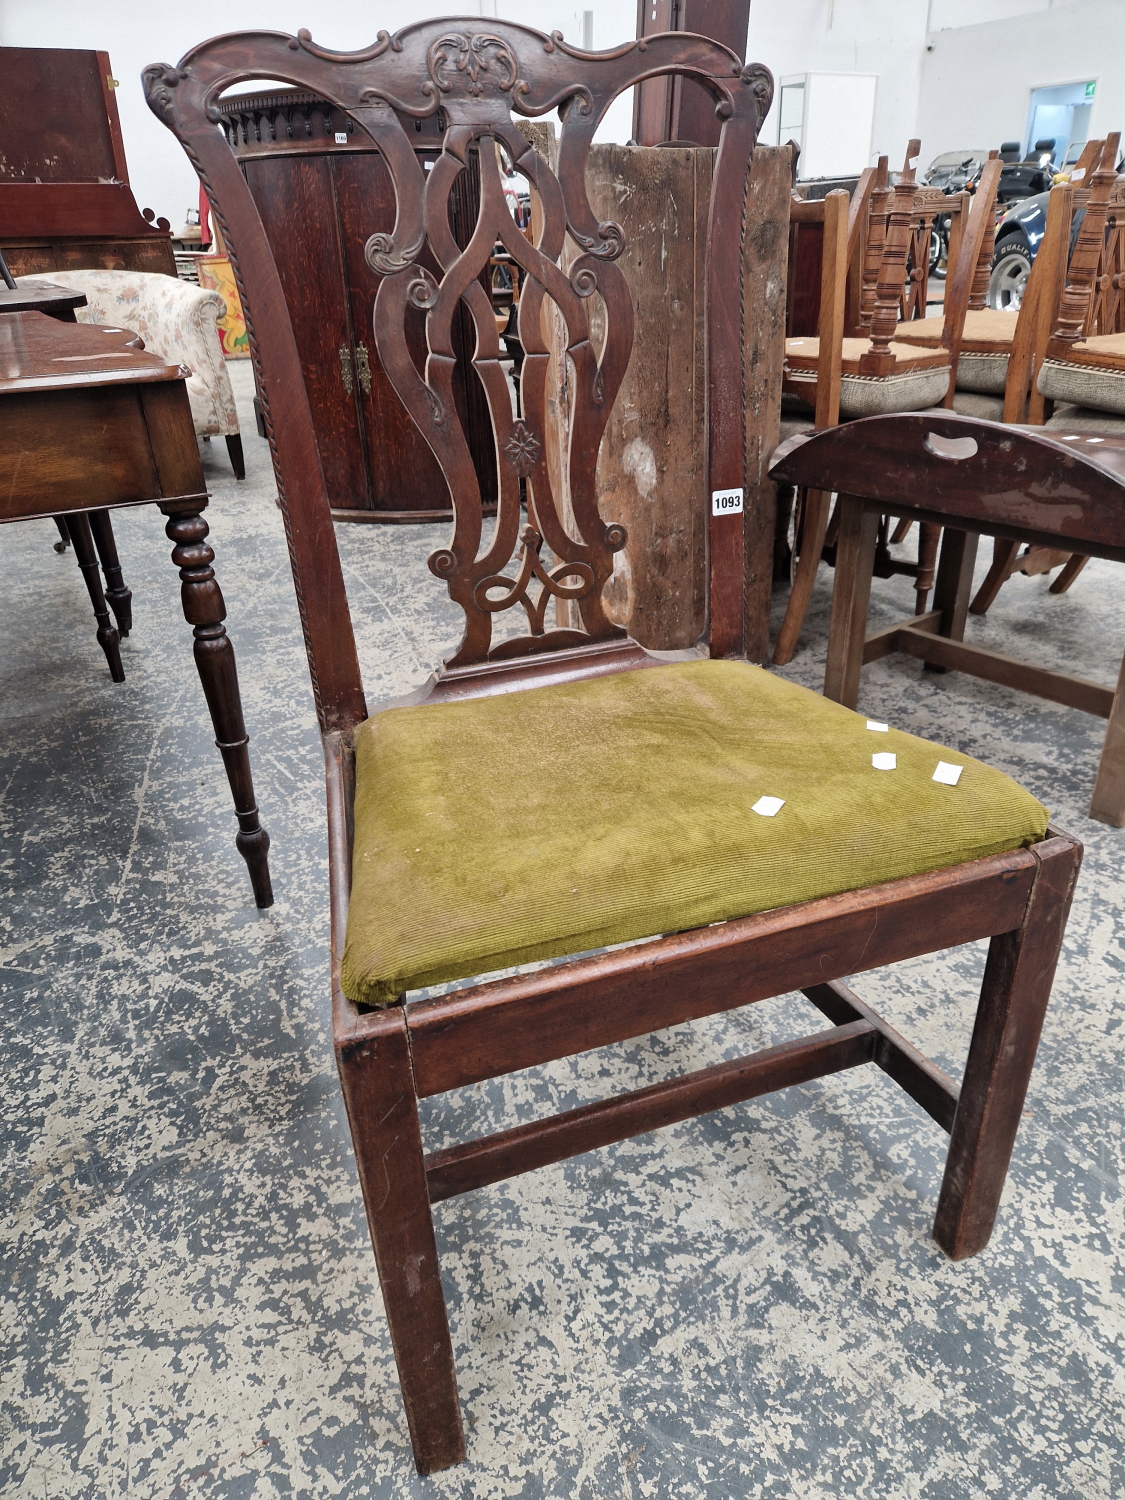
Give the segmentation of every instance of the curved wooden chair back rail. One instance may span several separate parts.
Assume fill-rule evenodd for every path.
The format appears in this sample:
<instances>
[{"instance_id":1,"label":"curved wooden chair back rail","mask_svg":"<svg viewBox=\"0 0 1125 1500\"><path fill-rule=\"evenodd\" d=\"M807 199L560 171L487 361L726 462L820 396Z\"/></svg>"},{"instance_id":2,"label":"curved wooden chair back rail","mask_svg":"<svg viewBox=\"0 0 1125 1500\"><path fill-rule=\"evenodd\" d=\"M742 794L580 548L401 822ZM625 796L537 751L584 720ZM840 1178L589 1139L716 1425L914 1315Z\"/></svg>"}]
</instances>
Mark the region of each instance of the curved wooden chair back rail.
<instances>
[{"instance_id":1,"label":"curved wooden chair back rail","mask_svg":"<svg viewBox=\"0 0 1125 1500\"><path fill-rule=\"evenodd\" d=\"M1066 438L952 414L920 413L871 418L809 438L797 437L780 446L770 473L788 482L837 489L842 498L824 695L855 708L862 666L897 651L1107 718L1108 725L1090 807L1090 817L1117 827L1125 826L1125 663L1114 690L1063 673L1031 665L963 642L979 534L1125 562L1125 439L1095 436ZM933 610L867 636L865 630L879 517L886 512L945 527Z\"/></svg>"},{"instance_id":2,"label":"curved wooden chair back rail","mask_svg":"<svg viewBox=\"0 0 1125 1500\"><path fill-rule=\"evenodd\" d=\"M1051 983L1081 848L1064 835L952 867L668 936L420 1001L405 995L375 1011L345 997L339 972L351 899L356 777L354 735L367 714L332 525L292 331L262 225L213 111L219 93L244 79L277 79L334 101L383 150L398 193L395 232L368 240L367 261L381 277L373 326L382 364L444 469L457 513L452 540L429 564L466 615L463 643L399 725L480 707L490 695L536 691L544 714L551 683L632 692L653 662L609 623L599 603L621 532L600 514L593 476L599 441L630 351L630 290L617 266L624 231L594 218L584 194L584 159L600 119L618 93L663 72L691 76L711 94L723 123L710 210L707 275L710 519L708 652L735 657L741 646L743 408L737 302L750 155L773 90L767 71L698 36L666 33L598 55L509 22L452 20L413 25L359 53L333 54L303 34L223 36L144 74L150 106L181 140L202 179L228 247L243 301L274 459L325 752L328 785L334 1036L342 1084L416 1462L427 1473L464 1457L463 1430L431 1214L433 1201L692 1115L851 1066L875 1061L952 1134L934 1233L951 1256L974 1254L990 1236ZM833 1025L804 1039L555 1118L425 1156L419 1129L417 1099L801 987ZM918 1054L839 980L852 972L986 936L991 940L977 1025L961 1087ZM476 367L489 397L502 490L495 533L482 558L479 496L449 392L449 319L463 298L477 328ZM548 297L565 323L577 387L566 521L542 457L548 435L541 314ZM522 419L516 420L496 362L496 324L477 278L499 237L521 269ZM482 181L477 231L463 253L450 243L445 202L471 151L478 151ZM543 214L534 243L514 228L497 184L497 141L532 185ZM425 179L399 123L442 109L446 122L443 156ZM562 121L556 176L512 126L511 113L536 116L558 107ZM521 605L529 630L494 645L491 623L501 608ZM544 616L552 596L577 603L580 625L550 628ZM402 326L424 316L428 343L424 368L409 355ZM595 293L607 310L607 333L595 357L586 312ZM518 479L526 479L528 517L521 531ZM792 690L819 717L824 700ZM567 235L582 253L563 269Z\"/></svg>"}]
</instances>

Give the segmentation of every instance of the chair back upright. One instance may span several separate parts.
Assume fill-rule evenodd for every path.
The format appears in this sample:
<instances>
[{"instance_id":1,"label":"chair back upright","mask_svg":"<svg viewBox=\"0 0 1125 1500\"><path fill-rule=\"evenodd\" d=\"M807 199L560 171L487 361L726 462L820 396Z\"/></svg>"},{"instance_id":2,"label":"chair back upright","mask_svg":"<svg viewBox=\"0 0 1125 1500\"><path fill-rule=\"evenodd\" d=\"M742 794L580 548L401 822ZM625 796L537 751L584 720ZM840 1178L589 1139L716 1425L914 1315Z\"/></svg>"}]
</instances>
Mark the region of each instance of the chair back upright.
<instances>
[{"instance_id":1,"label":"chair back upright","mask_svg":"<svg viewBox=\"0 0 1125 1500\"><path fill-rule=\"evenodd\" d=\"M751 154L773 94L769 71L700 36L670 32L599 54L574 50L561 38L508 22L462 18L415 23L359 52L339 53L315 44L308 34L236 33L202 43L173 68L156 64L143 73L148 105L182 142L206 190L231 258L243 302L285 522L321 729L346 731L367 717L357 654L301 368L279 277L255 203L213 111L222 92L248 79L279 80L333 102L372 141L388 168L397 206L393 233L371 233L363 254L379 281L372 320L382 369L443 469L455 516L451 538L428 561L464 614L464 636L444 669L481 672L553 652L603 647L624 634L606 615L601 596L625 540L625 528L599 515L595 471L600 444L631 353L634 305L618 259L625 245L621 225L598 221L586 196L585 169L591 140L614 98L643 80L667 73L691 78L708 90L723 122L711 192L706 279L708 389L707 488L717 496L710 519L708 648L714 657L742 654L744 425L739 297L744 206ZM472 364L489 406L500 492L495 526L485 538L479 485L454 393L453 319L463 304L476 330ZM490 301L479 279L499 239L522 273L518 329L526 354L521 374L522 416L515 417ZM547 310L553 306L575 377L570 449L563 456L569 518L548 467ZM449 199L473 157L480 165L476 228L463 249L450 232ZM505 199L501 152L539 202L542 223L533 243L516 226ZM562 123L554 171L512 120L557 109ZM442 155L426 173L406 129L434 114L444 128ZM496 643L493 623L512 608L527 627ZM578 625L552 625L546 611L556 599L578 609ZM590 314L601 300L605 335L595 350ZM426 356L417 363L410 346L424 327Z\"/></svg>"},{"instance_id":2,"label":"chair back upright","mask_svg":"<svg viewBox=\"0 0 1125 1500\"><path fill-rule=\"evenodd\" d=\"M1073 347L1087 335L1099 270L1105 253L1106 224L1111 196L1117 184L1116 164L1120 133L1107 135L1093 178L1083 220L1069 262L1057 319L1047 350L1048 358L1066 359Z\"/></svg>"},{"instance_id":3,"label":"chair back upright","mask_svg":"<svg viewBox=\"0 0 1125 1500\"><path fill-rule=\"evenodd\" d=\"M911 220L915 189L915 161L920 151L920 140L909 141L902 174L892 190L885 238L883 242L870 327L871 346L860 357L860 374L864 376L887 376L894 372L896 359L889 347L900 319L903 290L911 241Z\"/></svg>"},{"instance_id":4,"label":"chair back upright","mask_svg":"<svg viewBox=\"0 0 1125 1500\"><path fill-rule=\"evenodd\" d=\"M991 256L985 259L986 242L995 235L995 203L1002 166L997 151L992 151L982 170L981 177L961 236L957 255L947 277L941 346L949 352L951 361L950 382L942 405L950 409L953 405L958 361L972 295L980 280L982 262L987 266ZM983 276L987 287L987 268Z\"/></svg>"}]
</instances>

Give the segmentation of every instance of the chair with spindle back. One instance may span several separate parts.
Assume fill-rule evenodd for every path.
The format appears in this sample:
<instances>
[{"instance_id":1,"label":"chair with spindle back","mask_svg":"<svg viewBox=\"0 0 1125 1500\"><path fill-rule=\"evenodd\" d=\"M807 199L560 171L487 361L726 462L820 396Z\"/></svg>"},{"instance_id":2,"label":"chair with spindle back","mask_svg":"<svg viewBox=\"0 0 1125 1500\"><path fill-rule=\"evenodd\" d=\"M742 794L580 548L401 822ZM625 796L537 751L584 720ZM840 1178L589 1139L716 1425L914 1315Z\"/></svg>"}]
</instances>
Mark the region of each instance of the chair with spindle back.
<instances>
[{"instance_id":1,"label":"chair with spindle back","mask_svg":"<svg viewBox=\"0 0 1125 1500\"><path fill-rule=\"evenodd\" d=\"M907 296L904 290L911 247L915 240L912 215L916 192L911 164L920 147L911 140L903 173L893 189L873 188L860 320L869 338L842 338L842 325L834 335L841 352L819 340L790 338L786 340L785 388L820 403L822 383L829 378L840 385L832 423L816 421L817 430L845 418L880 412L918 409L950 401L965 316L991 220L1000 162L988 163L967 221L951 242L951 265L939 346L917 347L899 341L900 330L915 325L899 321ZM815 498L811 527L806 520L795 576L773 655L774 664L784 665L792 659L809 604L826 532L827 498ZM907 572L915 578L916 613L923 614L933 582L940 532L926 523L919 530L918 562L913 564L892 559L885 544L881 547L880 572ZM877 252L879 269L874 279L871 268Z\"/></svg>"},{"instance_id":2,"label":"chair with spindle back","mask_svg":"<svg viewBox=\"0 0 1125 1500\"><path fill-rule=\"evenodd\" d=\"M896 732L873 734L849 712L742 660L744 425L738 300L749 159L773 90L768 72L703 37L671 32L595 55L514 23L460 19L415 24L359 53L334 53L300 36L255 33L220 37L144 75L150 107L182 141L214 205L240 285L288 538L327 766L334 1034L339 1069L416 1462L427 1473L463 1458L464 1436L430 1206L445 1198L704 1111L873 1060L953 1133L934 1233L954 1258L980 1250L992 1230L1066 917L1081 847L1047 830L1045 809L1003 775L964 758L957 788L932 780L938 748ZM263 76L331 99L383 152L398 200L395 230L366 240L367 263L381 276L372 322L382 366L442 466L456 512L452 538L429 561L466 618L462 643L414 700L368 715L301 366L269 246L240 169L212 116L222 89ZM713 176L706 269L709 531L709 619L700 651L685 661L656 663L610 622L600 603L624 529L599 513L594 464L632 344L632 296L618 263L625 231L591 214L583 172L593 134L617 94L664 72L691 77L713 96L723 125ZM834 1024L793 1043L425 1156L418 1099L797 988ZM838 977L984 936L992 939L965 1079L960 1088L875 1015ZM477 329L473 364L488 396L501 489L495 528L483 543L479 489L453 396L451 322L463 300ZM514 418L491 306L478 280L499 238L521 269L522 416ZM565 327L573 387L567 524L547 461L549 345L542 324L548 301ZM496 145L528 181L542 212L533 243L514 226L501 192ZM449 233L448 202L472 152L481 168L477 229L462 251ZM514 127L512 118L559 109L557 175ZM441 159L423 175L403 125L441 109L446 123ZM528 629L494 638L494 621L518 606ZM417 364L406 334L424 319L427 355ZM605 331L595 354L588 313L596 297ZM547 619L552 599L578 612L565 626ZM496 974L534 960L557 960L528 973Z\"/></svg>"}]
</instances>

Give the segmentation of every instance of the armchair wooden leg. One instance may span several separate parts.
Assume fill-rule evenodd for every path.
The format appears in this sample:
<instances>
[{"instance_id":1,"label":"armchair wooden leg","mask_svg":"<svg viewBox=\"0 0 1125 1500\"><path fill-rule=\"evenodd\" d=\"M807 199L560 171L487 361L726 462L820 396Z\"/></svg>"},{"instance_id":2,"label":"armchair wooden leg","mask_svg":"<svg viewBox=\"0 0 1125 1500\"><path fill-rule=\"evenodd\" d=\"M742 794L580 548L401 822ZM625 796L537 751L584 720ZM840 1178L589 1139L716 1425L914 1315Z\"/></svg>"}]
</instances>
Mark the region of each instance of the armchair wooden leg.
<instances>
[{"instance_id":1,"label":"armchair wooden leg","mask_svg":"<svg viewBox=\"0 0 1125 1500\"><path fill-rule=\"evenodd\" d=\"M112 625L102 585L100 570L93 539L89 515L85 513L71 513L66 520L66 525L90 598L97 623L97 639L106 657L113 682L124 682L125 676L121 660L118 630Z\"/></svg>"},{"instance_id":2,"label":"armchair wooden leg","mask_svg":"<svg viewBox=\"0 0 1125 1500\"><path fill-rule=\"evenodd\" d=\"M983 1250L991 1235L1023 1107L1081 859L1081 845L1061 835L1038 846L1039 867L1020 929L992 937L967 1064L951 1134L950 1146L934 1226L934 1238L951 1259L960 1260Z\"/></svg>"},{"instance_id":3,"label":"armchair wooden leg","mask_svg":"<svg viewBox=\"0 0 1125 1500\"><path fill-rule=\"evenodd\" d=\"M773 655L774 665L785 665L792 659L804 621L822 554L829 516L830 498L829 492L810 490L805 494L800 554L786 610Z\"/></svg>"},{"instance_id":4,"label":"armchair wooden leg","mask_svg":"<svg viewBox=\"0 0 1125 1500\"><path fill-rule=\"evenodd\" d=\"M246 476L244 453L240 434L234 434L226 437L225 441L230 461L237 480L244 480Z\"/></svg>"},{"instance_id":5,"label":"armchair wooden leg","mask_svg":"<svg viewBox=\"0 0 1125 1500\"><path fill-rule=\"evenodd\" d=\"M212 567L214 552L205 540L210 530L198 509L178 513L173 505L163 505L159 508L169 517L165 533L173 541L172 562L180 569L182 605L187 622L193 625L195 660L233 796L240 831L236 837L236 847L247 863L256 904L263 908L274 904L268 864L269 835L261 825L255 799L233 647L224 628L225 604Z\"/></svg>"},{"instance_id":6,"label":"armchair wooden leg","mask_svg":"<svg viewBox=\"0 0 1125 1500\"><path fill-rule=\"evenodd\" d=\"M437 1254L418 1119L417 1104L404 1015L398 1008L385 1011L374 1026L368 1017L363 1038L337 1045L337 1059L367 1217L417 1468L423 1474L450 1467L465 1458L465 1444L450 1334Z\"/></svg>"},{"instance_id":7,"label":"armchair wooden leg","mask_svg":"<svg viewBox=\"0 0 1125 1500\"><path fill-rule=\"evenodd\" d=\"M105 590L107 601L112 609L120 636L128 637L132 626L131 605L132 593L125 585L109 513L106 509L88 512L92 534L105 578Z\"/></svg>"},{"instance_id":8,"label":"armchair wooden leg","mask_svg":"<svg viewBox=\"0 0 1125 1500\"><path fill-rule=\"evenodd\" d=\"M839 502L840 523L836 549L836 570L833 590L825 676L824 695L854 710L857 701L876 548L881 520L878 512L865 510L860 500L841 495Z\"/></svg>"},{"instance_id":9,"label":"armchair wooden leg","mask_svg":"<svg viewBox=\"0 0 1125 1500\"><path fill-rule=\"evenodd\" d=\"M1019 546L1018 542L999 537L994 540L993 560L988 573L968 610L975 615L984 615L996 598L1003 584L1010 575L1015 557Z\"/></svg>"},{"instance_id":10,"label":"armchair wooden leg","mask_svg":"<svg viewBox=\"0 0 1125 1500\"><path fill-rule=\"evenodd\" d=\"M1125 660L1122 661L1102 749L1089 812L1090 817L1114 827L1125 827Z\"/></svg>"}]
</instances>

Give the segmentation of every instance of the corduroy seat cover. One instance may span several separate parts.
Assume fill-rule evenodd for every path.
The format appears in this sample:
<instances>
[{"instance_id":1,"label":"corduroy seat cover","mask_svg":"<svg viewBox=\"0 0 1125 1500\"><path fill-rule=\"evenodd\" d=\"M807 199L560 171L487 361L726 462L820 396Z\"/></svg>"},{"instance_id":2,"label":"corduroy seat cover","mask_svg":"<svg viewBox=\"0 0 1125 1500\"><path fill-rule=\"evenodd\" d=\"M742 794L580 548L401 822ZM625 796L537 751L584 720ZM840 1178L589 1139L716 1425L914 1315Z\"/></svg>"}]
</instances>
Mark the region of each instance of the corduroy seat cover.
<instances>
[{"instance_id":1,"label":"corduroy seat cover","mask_svg":"<svg viewBox=\"0 0 1125 1500\"><path fill-rule=\"evenodd\" d=\"M864 718L821 696L747 664L699 660L468 701L387 710L364 723L357 735L353 882L342 972L343 992L354 1000L378 1006L413 988L760 912L1025 846L1044 837L1048 815L1040 803L1000 771L905 733L868 731ZM931 780L939 758L965 767L956 787ZM762 796L786 799L776 817L751 811ZM872 755L894 752L897 770L874 770Z\"/></svg>"}]
</instances>

